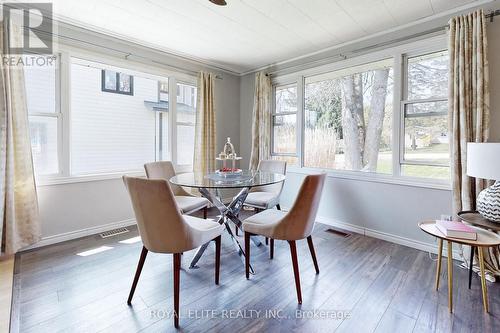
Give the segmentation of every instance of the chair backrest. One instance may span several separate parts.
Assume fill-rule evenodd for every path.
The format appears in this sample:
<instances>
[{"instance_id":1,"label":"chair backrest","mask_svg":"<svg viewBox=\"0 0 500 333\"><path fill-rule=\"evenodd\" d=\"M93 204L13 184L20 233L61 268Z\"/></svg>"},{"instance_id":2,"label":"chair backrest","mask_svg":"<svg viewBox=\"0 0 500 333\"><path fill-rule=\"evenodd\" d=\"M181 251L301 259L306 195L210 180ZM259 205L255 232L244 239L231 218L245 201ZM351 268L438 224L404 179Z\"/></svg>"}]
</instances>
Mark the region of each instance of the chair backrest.
<instances>
[{"instance_id":1,"label":"chair backrest","mask_svg":"<svg viewBox=\"0 0 500 333\"><path fill-rule=\"evenodd\" d=\"M147 178L150 179L161 179L169 181L173 177L177 174L176 173L172 163L169 161L160 161L156 162L146 163L144 166ZM186 195L181 187L177 186L178 185L169 184L175 196L176 195Z\"/></svg>"},{"instance_id":2,"label":"chair backrest","mask_svg":"<svg viewBox=\"0 0 500 333\"><path fill-rule=\"evenodd\" d=\"M309 236L312 232L317 213L326 176L326 174L320 174L316 175L310 175L306 176L301 186L294 204L284 219L279 224L276 228L276 230L280 236L280 239L293 240L302 239Z\"/></svg>"},{"instance_id":3,"label":"chair backrest","mask_svg":"<svg viewBox=\"0 0 500 333\"><path fill-rule=\"evenodd\" d=\"M123 180L130 196L137 222L140 235L144 245L147 249L153 252L170 253L175 253L182 252L189 237L189 227L184 221L175 200L174 195L169 185L168 181L160 179L148 179L123 176Z\"/></svg>"},{"instance_id":4,"label":"chair backrest","mask_svg":"<svg viewBox=\"0 0 500 333\"><path fill-rule=\"evenodd\" d=\"M261 171L281 174L286 175L286 161L272 160L260 160L257 170ZM285 182L281 182L276 184L252 188L251 192L274 192L278 197L281 193L284 183Z\"/></svg>"}]
</instances>

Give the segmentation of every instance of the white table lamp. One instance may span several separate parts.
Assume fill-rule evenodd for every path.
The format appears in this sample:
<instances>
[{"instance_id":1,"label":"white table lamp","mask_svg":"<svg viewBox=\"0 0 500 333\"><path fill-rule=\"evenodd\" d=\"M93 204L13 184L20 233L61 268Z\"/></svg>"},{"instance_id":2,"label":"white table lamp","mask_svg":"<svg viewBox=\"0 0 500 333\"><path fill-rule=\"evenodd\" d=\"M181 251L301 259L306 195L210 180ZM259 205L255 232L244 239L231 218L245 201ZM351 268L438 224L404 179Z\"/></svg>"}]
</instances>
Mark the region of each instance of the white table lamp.
<instances>
[{"instance_id":1,"label":"white table lamp","mask_svg":"<svg viewBox=\"0 0 500 333\"><path fill-rule=\"evenodd\" d=\"M492 221L500 223L500 143L467 143L467 175L472 177L491 180L495 180L494 184L479 193L476 204L478 212L484 217Z\"/></svg>"}]
</instances>

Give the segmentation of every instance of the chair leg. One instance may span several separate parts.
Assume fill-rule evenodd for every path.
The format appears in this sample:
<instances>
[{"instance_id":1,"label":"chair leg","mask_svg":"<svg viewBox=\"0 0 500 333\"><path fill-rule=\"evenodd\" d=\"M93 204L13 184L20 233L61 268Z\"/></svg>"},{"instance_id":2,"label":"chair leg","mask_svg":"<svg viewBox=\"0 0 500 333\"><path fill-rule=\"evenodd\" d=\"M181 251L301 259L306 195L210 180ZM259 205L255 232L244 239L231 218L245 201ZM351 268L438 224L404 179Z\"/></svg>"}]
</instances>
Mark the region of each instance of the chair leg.
<instances>
[{"instance_id":1,"label":"chair leg","mask_svg":"<svg viewBox=\"0 0 500 333\"><path fill-rule=\"evenodd\" d=\"M143 246L138 264L132 286L129 295L127 302L128 305L131 305L131 303L137 284L144 264L148 251L144 246Z\"/></svg>"},{"instance_id":2,"label":"chair leg","mask_svg":"<svg viewBox=\"0 0 500 333\"><path fill-rule=\"evenodd\" d=\"M274 239L270 238L270 259L273 259L274 257Z\"/></svg>"},{"instance_id":3,"label":"chair leg","mask_svg":"<svg viewBox=\"0 0 500 333\"><path fill-rule=\"evenodd\" d=\"M268 245L269 244L269 240L268 237L265 237L265 244Z\"/></svg>"},{"instance_id":4,"label":"chair leg","mask_svg":"<svg viewBox=\"0 0 500 333\"><path fill-rule=\"evenodd\" d=\"M317 260L313 243L312 238L312 236L308 236L307 239L308 244L310 252L312 257L316 272L316 274L319 274L319 267L317 261Z\"/></svg>"},{"instance_id":5,"label":"chair leg","mask_svg":"<svg viewBox=\"0 0 500 333\"><path fill-rule=\"evenodd\" d=\"M235 235L238 236L239 236L239 230L237 229L239 229L236 225L235 230Z\"/></svg>"},{"instance_id":6,"label":"chair leg","mask_svg":"<svg viewBox=\"0 0 500 333\"><path fill-rule=\"evenodd\" d=\"M206 207L204 207L203 212L203 218L206 219L207 219L207 214L208 208Z\"/></svg>"},{"instance_id":7,"label":"chair leg","mask_svg":"<svg viewBox=\"0 0 500 333\"><path fill-rule=\"evenodd\" d=\"M178 253L174 253L173 256L173 263L174 285L174 325L177 329L179 326L179 304L180 282L180 254Z\"/></svg>"},{"instance_id":8,"label":"chair leg","mask_svg":"<svg viewBox=\"0 0 500 333\"><path fill-rule=\"evenodd\" d=\"M245 268L246 278L249 279L249 275L250 259L250 233L245 231L244 233L245 243Z\"/></svg>"},{"instance_id":9,"label":"chair leg","mask_svg":"<svg viewBox=\"0 0 500 333\"><path fill-rule=\"evenodd\" d=\"M280 204L277 204L276 206L277 210L281 210Z\"/></svg>"},{"instance_id":10,"label":"chair leg","mask_svg":"<svg viewBox=\"0 0 500 333\"><path fill-rule=\"evenodd\" d=\"M221 236L217 236L219 237L215 238L216 249L215 254L215 284L218 285L219 283L220 266L220 262L221 242Z\"/></svg>"},{"instance_id":11,"label":"chair leg","mask_svg":"<svg viewBox=\"0 0 500 333\"><path fill-rule=\"evenodd\" d=\"M297 294L298 304L302 304L302 297L301 292L300 279L298 263L296 247L296 245L295 241L287 241L289 242L291 254L295 280L296 290Z\"/></svg>"}]
</instances>

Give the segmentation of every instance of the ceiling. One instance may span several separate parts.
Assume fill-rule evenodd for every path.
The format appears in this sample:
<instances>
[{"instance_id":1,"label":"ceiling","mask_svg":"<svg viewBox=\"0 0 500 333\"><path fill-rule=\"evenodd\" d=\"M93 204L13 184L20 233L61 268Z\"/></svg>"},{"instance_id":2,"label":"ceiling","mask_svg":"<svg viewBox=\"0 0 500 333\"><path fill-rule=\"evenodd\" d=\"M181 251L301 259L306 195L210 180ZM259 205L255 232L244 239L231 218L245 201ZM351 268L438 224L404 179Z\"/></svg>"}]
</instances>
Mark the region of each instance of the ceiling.
<instances>
[{"instance_id":1,"label":"ceiling","mask_svg":"<svg viewBox=\"0 0 500 333\"><path fill-rule=\"evenodd\" d=\"M403 25L416 20L437 15L461 6L477 3L479 0L227 0L227 6L219 7L205 0L53 0L55 17L67 22L127 39L147 46L209 62L236 73L242 73L264 66L311 53Z\"/></svg>"}]
</instances>

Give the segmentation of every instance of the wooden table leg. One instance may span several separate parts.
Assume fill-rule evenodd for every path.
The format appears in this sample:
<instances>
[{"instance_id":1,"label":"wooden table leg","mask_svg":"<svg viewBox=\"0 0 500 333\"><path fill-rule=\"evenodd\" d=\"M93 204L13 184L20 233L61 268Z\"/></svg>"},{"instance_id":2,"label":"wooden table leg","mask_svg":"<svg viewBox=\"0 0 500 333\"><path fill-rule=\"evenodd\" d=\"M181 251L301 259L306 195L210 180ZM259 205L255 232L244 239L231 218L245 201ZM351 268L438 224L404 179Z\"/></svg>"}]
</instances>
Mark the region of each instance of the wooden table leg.
<instances>
[{"instance_id":1,"label":"wooden table leg","mask_svg":"<svg viewBox=\"0 0 500 333\"><path fill-rule=\"evenodd\" d=\"M438 238L438 252L437 265L436 278L435 287L436 291L438 290L439 286L440 278L441 266L442 258L442 254L443 240L440 238Z\"/></svg>"},{"instance_id":2,"label":"wooden table leg","mask_svg":"<svg viewBox=\"0 0 500 333\"><path fill-rule=\"evenodd\" d=\"M484 263L483 250L481 247L478 247L479 261L480 265L481 281L482 288L483 304L485 312L489 312L488 303L487 289L485 277Z\"/></svg>"},{"instance_id":3,"label":"wooden table leg","mask_svg":"<svg viewBox=\"0 0 500 333\"><path fill-rule=\"evenodd\" d=\"M453 310L453 269L452 242L448 240L447 245L448 252L447 254L448 256L447 260L448 266L448 294L449 308L450 314Z\"/></svg>"}]
</instances>

